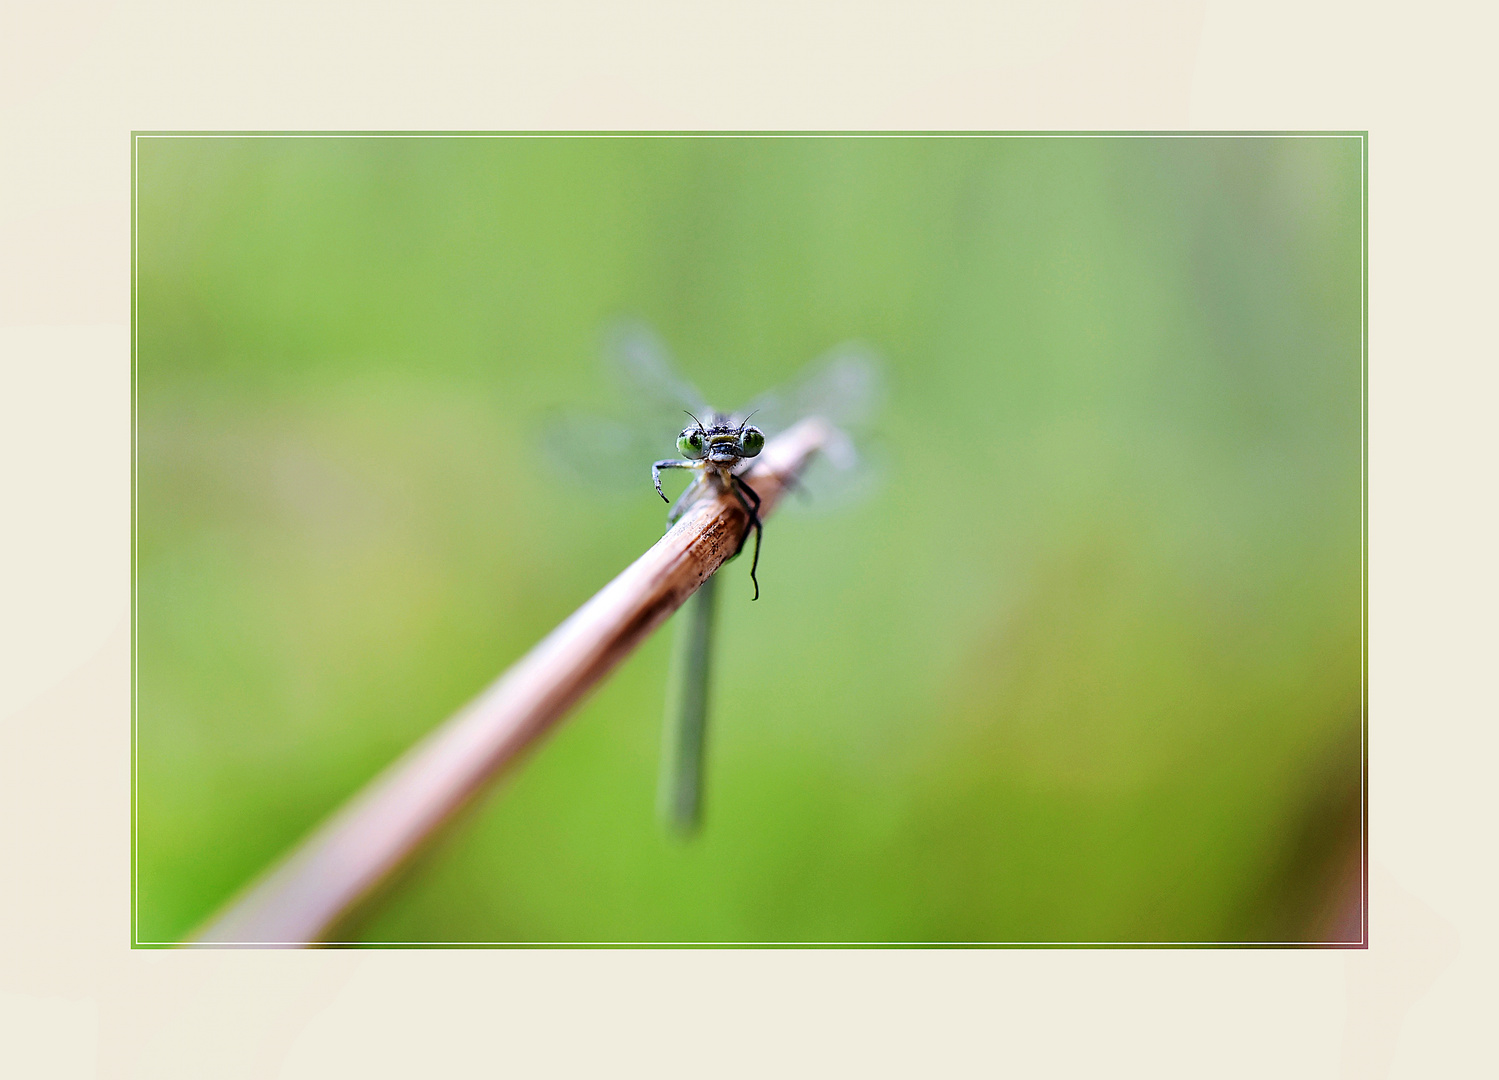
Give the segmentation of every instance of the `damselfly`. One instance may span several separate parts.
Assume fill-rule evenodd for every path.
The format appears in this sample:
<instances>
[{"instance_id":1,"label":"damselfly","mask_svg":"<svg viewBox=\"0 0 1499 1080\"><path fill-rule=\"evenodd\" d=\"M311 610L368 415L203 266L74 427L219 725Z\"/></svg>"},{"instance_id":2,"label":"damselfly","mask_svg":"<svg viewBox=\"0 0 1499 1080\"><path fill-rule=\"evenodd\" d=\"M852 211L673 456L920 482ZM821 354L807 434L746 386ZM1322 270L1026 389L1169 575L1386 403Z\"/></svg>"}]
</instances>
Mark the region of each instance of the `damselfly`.
<instances>
[{"instance_id":1,"label":"damselfly","mask_svg":"<svg viewBox=\"0 0 1499 1080\"><path fill-rule=\"evenodd\" d=\"M643 480L646 466L675 431L679 458L657 460L648 466L656 492L667 499L661 487L661 470L688 469L696 475L668 513L668 529L696 501L715 491L730 491L749 514L750 524L740 548L755 533L750 575L754 599L761 597L757 574L763 529L758 513L760 498L745 478L768 438L806 417L816 415L835 425L836 438L823 448L821 465L798 481L797 488L814 503L835 498L866 476L848 433L876 411L881 391L878 364L866 351L848 344L832 351L789 388L766 394L738 412L726 413L710 407L693 385L674 371L660 342L642 325L617 326L609 336L605 359L630 398L636 421L628 424L593 418L569 418L549 425L552 456L571 463L584 475L597 480L631 474ZM658 804L664 820L681 834L694 832L701 818L705 740L717 574L708 578L679 613L668 692ZM685 426L671 419L674 412L691 420Z\"/></svg>"}]
</instances>

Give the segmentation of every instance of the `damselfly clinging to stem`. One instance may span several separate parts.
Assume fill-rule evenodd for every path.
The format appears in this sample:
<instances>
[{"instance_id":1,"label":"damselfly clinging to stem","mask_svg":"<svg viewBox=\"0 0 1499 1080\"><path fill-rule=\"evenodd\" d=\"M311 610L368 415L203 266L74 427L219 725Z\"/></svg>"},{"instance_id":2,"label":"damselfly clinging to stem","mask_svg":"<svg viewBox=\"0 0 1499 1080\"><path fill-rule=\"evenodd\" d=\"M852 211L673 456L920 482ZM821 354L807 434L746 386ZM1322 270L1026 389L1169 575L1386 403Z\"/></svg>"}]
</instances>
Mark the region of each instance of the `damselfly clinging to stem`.
<instances>
[{"instance_id":1,"label":"damselfly clinging to stem","mask_svg":"<svg viewBox=\"0 0 1499 1080\"><path fill-rule=\"evenodd\" d=\"M606 353L615 377L624 384L634 421L627 424L594 418L570 418L550 427L553 456L572 463L587 478L640 483L646 462L657 456L673 429L681 458L656 460L650 467L655 491L669 502L661 487L662 470L692 470L694 477L668 514L668 528L696 501L719 490L734 494L750 518L740 551L752 530L756 537L749 571L755 600L761 595L757 574L763 528L759 515L760 498L746 478L767 439L806 417L819 416L834 426L835 437L822 448L821 483L815 474L798 478L797 486L813 504L827 502L837 486L847 491L854 477L864 476L848 432L875 412L881 391L878 365L870 355L854 345L837 348L788 389L766 394L741 411L727 414L710 406L692 385L673 370L659 341L643 325L622 323L610 333ZM680 834L692 833L701 818L704 755L717 575L707 578L678 614L660 774L659 805L665 821ZM683 412L693 421L684 427L680 422Z\"/></svg>"},{"instance_id":2,"label":"damselfly clinging to stem","mask_svg":"<svg viewBox=\"0 0 1499 1080\"><path fill-rule=\"evenodd\" d=\"M764 447L765 437L761 429L748 425L748 416L736 425L732 417L714 412L709 413L710 420L706 425L687 409L695 424L683 430L677 438L678 450L686 460L668 459L657 461L652 467L652 476L657 494L669 502L661 488L661 469L695 469L698 474L668 515L668 525L674 523L684 510L704 495L715 483L735 496L749 516L749 527L755 533L755 547L750 573L754 589L753 599L758 600L759 590L756 572L763 529L759 516L761 498L739 474Z\"/></svg>"}]
</instances>

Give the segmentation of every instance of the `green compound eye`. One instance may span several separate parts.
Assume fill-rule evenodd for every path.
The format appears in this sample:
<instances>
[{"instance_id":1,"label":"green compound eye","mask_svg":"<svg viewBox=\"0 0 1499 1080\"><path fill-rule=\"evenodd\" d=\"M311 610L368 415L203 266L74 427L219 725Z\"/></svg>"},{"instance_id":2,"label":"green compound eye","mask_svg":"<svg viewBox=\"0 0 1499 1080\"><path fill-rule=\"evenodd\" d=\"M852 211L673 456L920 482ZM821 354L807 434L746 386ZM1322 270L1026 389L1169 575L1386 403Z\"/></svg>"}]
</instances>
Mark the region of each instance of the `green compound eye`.
<instances>
[{"instance_id":1,"label":"green compound eye","mask_svg":"<svg viewBox=\"0 0 1499 1080\"><path fill-rule=\"evenodd\" d=\"M762 450L765 443L765 438L762 432L754 427L746 427L739 436L739 443L741 452L744 457L756 457Z\"/></svg>"},{"instance_id":2,"label":"green compound eye","mask_svg":"<svg viewBox=\"0 0 1499 1080\"><path fill-rule=\"evenodd\" d=\"M683 431L677 440L677 446L679 451L684 457L695 460L700 459L705 455L703 433L696 429L689 429Z\"/></svg>"}]
</instances>

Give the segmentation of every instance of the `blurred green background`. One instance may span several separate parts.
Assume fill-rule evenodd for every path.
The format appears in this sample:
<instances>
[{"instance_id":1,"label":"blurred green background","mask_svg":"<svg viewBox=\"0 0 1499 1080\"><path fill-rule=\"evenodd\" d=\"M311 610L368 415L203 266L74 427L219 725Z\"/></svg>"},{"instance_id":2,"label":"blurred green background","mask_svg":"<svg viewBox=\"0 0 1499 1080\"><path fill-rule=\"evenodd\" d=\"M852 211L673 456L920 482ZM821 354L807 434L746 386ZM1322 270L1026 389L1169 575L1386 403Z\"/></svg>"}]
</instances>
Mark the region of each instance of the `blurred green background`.
<instances>
[{"instance_id":1,"label":"blurred green background","mask_svg":"<svg viewBox=\"0 0 1499 1080\"><path fill-rule=\"evenodd\" d=\"M1361 142L1345 138L141 138L137 156L137 923L140 942L177 941L391 760L491 680L659 536L665 516L641 461L638 498L600 499L545 461L540 430L557 409L610 410L599 332L620 315L648 320L712 402L737 406L849 338L884 356L889 395L876 429L885 472L875 495L836 513L776 516L767 526L755 605L742 561L725 570L703 833L688 845L665 836L653 812L669 626L342 932L368 942L1294 941L1356 934L1362 766Z\"/></svg>"}]
</instances>

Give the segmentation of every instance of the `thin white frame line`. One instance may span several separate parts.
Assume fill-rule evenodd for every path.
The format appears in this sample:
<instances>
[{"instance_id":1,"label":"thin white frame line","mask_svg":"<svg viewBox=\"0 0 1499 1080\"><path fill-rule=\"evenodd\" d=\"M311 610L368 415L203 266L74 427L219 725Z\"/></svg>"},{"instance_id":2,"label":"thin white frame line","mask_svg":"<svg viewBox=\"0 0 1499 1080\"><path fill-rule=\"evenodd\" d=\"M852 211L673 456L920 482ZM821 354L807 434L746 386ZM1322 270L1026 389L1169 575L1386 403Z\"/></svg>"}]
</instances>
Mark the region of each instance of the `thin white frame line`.
<instances>
[{"instance_id":1,"label":"thin white frame line","mask_svg":"<svg viewBox=\"0 0 1499 1080\"><path fill-rule=\"evenodd\" d=\"M138 297L137 278L139 233L138 216L138 136L131 144L132 187L131 196L131 339L130 354L131 376L131 606L131 824L131 935L133 941L138 940L139 900L138 841L138 607L136 590L138 577L138 362Z\"/></svg>"},{"instance_id":2,"label":"thin white frame line","mask_svg":"<svg viewBox=\"0 0 1499 1080\"><path fill-rule=\"evenodd\" d=\"M415 946L424 947L468 947L481 946L505 948L548 947L603 948L719 948L727 946L750 948L870 948L896 947L1065 947L1094 948L1103 947L1240 948L1244 949L1297 947L1301 948L1362 947L1363 941L1174 941L1168 940L1127 942L1055 941L778 941L756 942L720 941L538 941L493 942L489 941L319 941L292 941L138 942L137 946L208 949L257 947L339 947L348 946L371 949Z\"/></svg>"},{"instance_id":3,"label":"thin white frame line","mask_svg":"<svg viewBox=\"0 0 1499 1080\"><path fill-rule=\"evenodd\" d=\"M1024 947L1039 948L1153 947L1162 948L1304 948L1369 947L1369 385L1369 143L1364 132L1068 132L708 132L641 132L130 132L130 382L130 668L130 941L131 947L268 948L280 945L351 945L362 948L430 947L711 948L717 947L774 948ZM135 644L140 621L135 602L138 518L138 382L139 302L136 282L139 242L139 157L135 144L146 138L880 138L1108 138L1195 139L1288 138L1357 139L1360 150L1360 553L1361 686L1360 759L1360 941L1290 942L526 942L216 942L212 945L194 945L189 942L143 942L139 937L138 769L139 678Z\"/></svg>"},{"instance_id":4,"label":"thin white frame line","mask_svg":"<svg viewBox=\"0 0 1499 1080\"><path fill-rule=\"evenodd\" d=\"M1367 497L1368 478L1367 449L1368 317L1367 304L1368 282L1368 226L1367 193L1368 180L1367 139L1365 134L1359 136L1361 159L1361 376L1361 599L1363 631L1361 646L1361 792L1360 809L1361 831L1361 942L1366 948L1369 943L1368 908L1368 859L1369 837L1367 818L1368 790L1368 542Z\"/></svg>"},{"instance_id":5,"label":"thin white frame line","mask_svg":"<svg viewBox=\"0 0 1499 1080\"><path fill-rule=\"evenodd\" d=\"M986 139L991 138L1038 139L1364 139L1361 132L1232 132L1204 131L1195 133L1109 132L1011 132L801 131L618 131L572 131L418 132L352 131L134 132L136 139L580 139L901 139Z\"/></svg>"}]
</instances>

